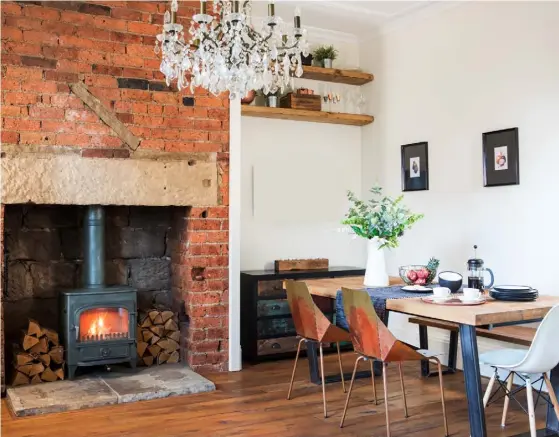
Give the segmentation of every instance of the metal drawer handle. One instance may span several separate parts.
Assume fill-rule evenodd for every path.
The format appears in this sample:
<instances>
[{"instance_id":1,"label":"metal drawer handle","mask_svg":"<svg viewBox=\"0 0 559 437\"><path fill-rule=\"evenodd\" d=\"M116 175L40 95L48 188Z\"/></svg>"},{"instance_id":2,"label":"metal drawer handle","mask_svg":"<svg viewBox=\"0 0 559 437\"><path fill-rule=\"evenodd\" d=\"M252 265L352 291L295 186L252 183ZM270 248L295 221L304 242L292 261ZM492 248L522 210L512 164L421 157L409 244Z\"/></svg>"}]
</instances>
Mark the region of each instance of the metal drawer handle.
<instances>
[{"instance_id":1,"label":"metal drawer handle","mask_svg":"<svg viewBox=\"0 0 559 437\"><path fill-rule=\"evenodd\" d=\"M281 306L279 305L274 305L273 307L272 305L272 310L280 310L281 308Z\"/></svg>"},{"instance_id":2,"label":"metal drawer handle","mask_svg":"<svg viewBox=\"0 0 559 437\"><path fill-rule=\"evenodd\" d=\"M109 348L101 348L101 355L102 357L106 357L110 356L111 352L111 349Z\"/></svg>"},{"instance_id":3,"label":"metal drawer handle","mask_svg":"<svg viewBox=\"0 0 559 437\"><path fill-rule=\"evenodd\" d=\"M275 344L274 342L271 346L272 349L281 349L281 345L280 344L276 342Z\"/></svg>"}]
</instances>

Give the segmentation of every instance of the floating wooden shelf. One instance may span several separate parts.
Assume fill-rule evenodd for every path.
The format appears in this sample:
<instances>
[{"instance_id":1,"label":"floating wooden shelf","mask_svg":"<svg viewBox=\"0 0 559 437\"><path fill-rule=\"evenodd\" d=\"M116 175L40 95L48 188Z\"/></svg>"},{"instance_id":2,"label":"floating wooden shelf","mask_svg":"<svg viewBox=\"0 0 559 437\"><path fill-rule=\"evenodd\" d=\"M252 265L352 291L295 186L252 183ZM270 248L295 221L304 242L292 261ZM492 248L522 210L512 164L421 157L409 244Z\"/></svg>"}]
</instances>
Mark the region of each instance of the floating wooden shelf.
<instances>
[{"instance_id":1,"label":"floating wooden shelf","mask_svg":"<svg viewBox=\"0 0 559 437\"><path fill-rule=\"evenodd\" d=\"M357 114L335 113L320 111L312 111L287 108L278 108L242 105L241 108L241 115L246 116L279 119L301 121L324 123L349 125L358 126L363 126L374 122L374 117L369 115Z\"/></svg>"},{"instance_id":2,"label":"floating wooden shelf","mask_svg":"<svg viewBox=\"0 0 559 437\"><path fill-rule=\"evenodd\" d=\"M345 70L330 68L326 68L311 66L303 66L303 74L302 78L316 80L353 85L363 85L374 80L374 75L356 70Z\"/></svg>"}]
</instances>

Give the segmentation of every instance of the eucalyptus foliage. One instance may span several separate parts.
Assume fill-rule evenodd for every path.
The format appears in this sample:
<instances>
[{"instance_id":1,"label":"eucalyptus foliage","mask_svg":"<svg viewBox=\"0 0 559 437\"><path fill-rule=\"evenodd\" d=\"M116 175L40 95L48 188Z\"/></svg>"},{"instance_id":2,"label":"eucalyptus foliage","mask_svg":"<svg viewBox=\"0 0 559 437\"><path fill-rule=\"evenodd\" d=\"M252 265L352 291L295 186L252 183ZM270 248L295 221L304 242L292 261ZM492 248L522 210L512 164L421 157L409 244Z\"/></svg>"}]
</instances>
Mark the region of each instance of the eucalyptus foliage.
<instances>
[{"instance_id":1,"label":"eucalyptus foliage","mask_svg":"<svg viewBox=\"0 0 559 437\"><path fill-rule=\"evenodd\" d=\"M364 201L357 198L353 192L348 191L347 196L352 205L341 224L349 225L358 236L369 239L378 238L380 248L386 247L393 248L398 247L398 240L403 234L405 230L411 228L413 224L424 216L421 214L414 214L401 203L403 199L402 195L395 199L382 195L382 187L376 186L370 190L373 196L372 200Z\"/></svg>"}]
</instances>

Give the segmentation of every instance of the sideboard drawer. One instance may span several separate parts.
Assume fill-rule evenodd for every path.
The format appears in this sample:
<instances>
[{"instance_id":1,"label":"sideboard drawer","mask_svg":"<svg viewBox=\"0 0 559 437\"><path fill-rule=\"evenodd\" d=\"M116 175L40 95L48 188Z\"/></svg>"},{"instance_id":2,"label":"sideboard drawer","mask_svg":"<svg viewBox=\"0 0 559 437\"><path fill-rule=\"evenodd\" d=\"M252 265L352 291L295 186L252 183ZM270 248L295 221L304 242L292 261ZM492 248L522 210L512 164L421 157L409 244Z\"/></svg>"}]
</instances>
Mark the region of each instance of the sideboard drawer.
<instances>
[{"instance_id":1,"label":"sideboard drawer","mask_svg":"<svg viewBox=\"0 0 559 437\"><path fill-rule=\"evenodd\" d=\"M257 321L257 336L259 339L277 336L282 337L291 335L295 336L296 333L293 320L290 316L271 319L261 319ZM333 318L333 314L326 314L326 316L331 322Z\"/></svg>"},{"instance_id":2,"label":"sideboard drawer","mask_svg":"<svg viewBox=\"0 0 559 437\"><path fill-rule=\"evenodd\" d=\"M270 280L266 281L258 281L258 295L261 296L276 296L274 295L285 297L286 293L283 287L283 280Z\"/></svg>"},{"instance_id":3,"label":"sideboard drawer","mask_svg":"<svg viewBox=\"0 0 559 437\"><path fill-rule=\"evenodd\" d=\"M291 313L289 305L287 300L282 299L280 300L259 300L257 303L257 317L268 316L274 316L285 315L289 316Z\"/></svg>"},{"instance_id":4,"label":"sideboard drawer","mask_svg":"<svg viewBox=\"0 0 559 437\"><path fill-rule=\"evenodd\" d=\"M261 340L258 340L257 353L260 356L283 353L288 352L295 352L297 348L300 338L296 337L286 337L282 338ZM306 342L303 342L301 346L301 350L306 350Z\"/></svg>"},{"instance_id":5,"label":"sideboard drawer","mask_svg":"<svg viewBox=\"0 0 559 437\"><path fill-rule=\"evenodd\" d=\"M277 336L284 337L282 336L296 335L295 329L293 321L291 317L284 317L286 318L268 319L262 319L257 321L257 336L259 339L272 337Z\"/></svg>"}]
</instances>

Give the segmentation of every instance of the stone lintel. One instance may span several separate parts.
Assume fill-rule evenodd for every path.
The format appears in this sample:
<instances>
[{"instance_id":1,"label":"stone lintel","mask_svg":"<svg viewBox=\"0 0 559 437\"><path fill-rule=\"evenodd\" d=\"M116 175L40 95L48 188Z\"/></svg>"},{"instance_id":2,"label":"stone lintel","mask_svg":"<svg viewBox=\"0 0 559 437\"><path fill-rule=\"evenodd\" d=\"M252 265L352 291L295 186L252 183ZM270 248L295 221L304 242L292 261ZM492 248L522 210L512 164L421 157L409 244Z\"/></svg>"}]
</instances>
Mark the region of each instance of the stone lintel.
<instances>
[{"instance_id":1,"label":"stone lintel","mask_svg":"<svg viewBox=\"0 0 559 437\"><path fill-rule=\"evenodd\" d=\"M3 204L33 203L38 204L119 205L170 206L212 206L218 203L218 182L216 153L170 153L151 151L137 151L129 158L85 158L80 156L81 150L67 147L39 147L23 149L19 146L3 146L1 163L2 175L1 200Z\"/></svg>"}]
</instances>

